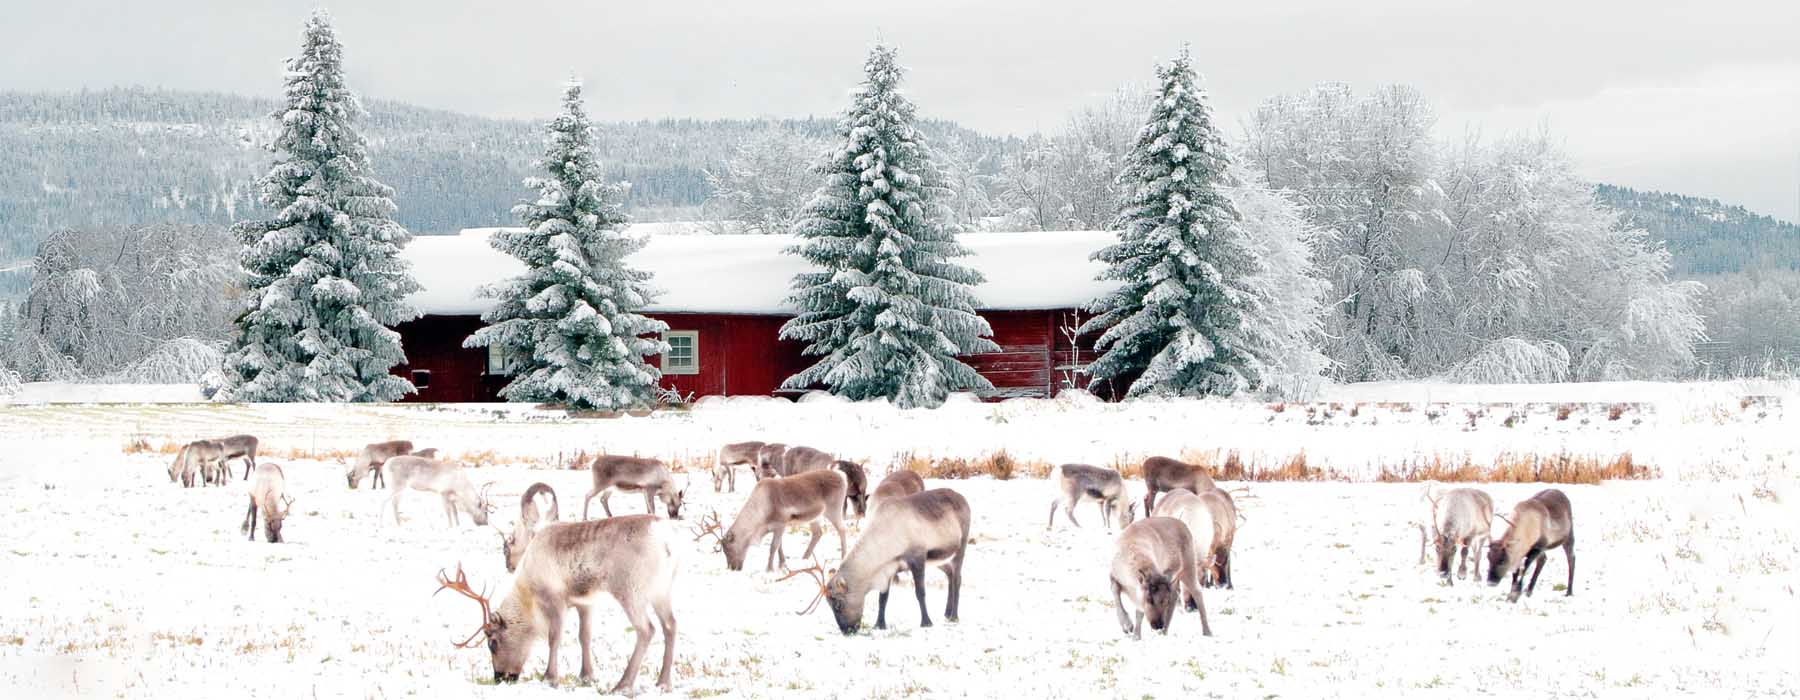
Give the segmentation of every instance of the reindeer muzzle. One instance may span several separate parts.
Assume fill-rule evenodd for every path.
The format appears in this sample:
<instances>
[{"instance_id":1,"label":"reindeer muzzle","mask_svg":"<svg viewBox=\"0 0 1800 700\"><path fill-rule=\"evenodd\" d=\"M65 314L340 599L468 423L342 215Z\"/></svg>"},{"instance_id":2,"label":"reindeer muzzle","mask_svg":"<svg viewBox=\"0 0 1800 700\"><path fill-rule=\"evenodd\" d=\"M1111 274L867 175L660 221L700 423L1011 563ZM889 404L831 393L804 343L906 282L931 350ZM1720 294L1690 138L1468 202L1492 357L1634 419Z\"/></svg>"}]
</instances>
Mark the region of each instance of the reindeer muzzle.
<instances>
[{"instance_id":1,"label":"reindeer muzzle","mask_svg":"<svg viewBox=\"0 0 1800 700\"><path fill-rule=\"evenodd\" d=\"M494 679L496 683L514 683L518 681L519 677L519 673L503 673L495 670L494 675Z\"/></svg>"}]
</instances>

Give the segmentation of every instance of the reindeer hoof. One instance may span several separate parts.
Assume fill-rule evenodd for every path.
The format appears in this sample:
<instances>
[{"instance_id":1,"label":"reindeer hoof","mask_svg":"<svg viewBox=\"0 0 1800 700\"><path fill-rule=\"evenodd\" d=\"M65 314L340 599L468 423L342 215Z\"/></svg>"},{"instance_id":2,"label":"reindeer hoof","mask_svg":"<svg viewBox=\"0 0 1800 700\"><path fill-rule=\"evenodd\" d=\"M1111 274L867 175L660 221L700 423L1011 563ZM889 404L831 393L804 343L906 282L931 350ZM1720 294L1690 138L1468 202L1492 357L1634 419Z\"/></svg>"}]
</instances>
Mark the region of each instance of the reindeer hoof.
<instances>
[{"instance_id":1,"label":"reindeer hoof","mask_svg":"<svg viewBox=\"0 0 1800 700\"><path fill-rule=\"evenodd\" d=\"M607 694L616 695L623 695L629 697L635 695L632 688L623 681L609 690Z\"/></svg>"},{"instance_id":2,"label":"reindeer hoof","mask_svg":"<svg viewBox=\"0 0 1800 700\"><path fill-rule=\"evenodd\" d=\"M933 624L930 620L922 621L920 627L923 628L928 628L933 626Z\"/></svg>"}]
</instances>

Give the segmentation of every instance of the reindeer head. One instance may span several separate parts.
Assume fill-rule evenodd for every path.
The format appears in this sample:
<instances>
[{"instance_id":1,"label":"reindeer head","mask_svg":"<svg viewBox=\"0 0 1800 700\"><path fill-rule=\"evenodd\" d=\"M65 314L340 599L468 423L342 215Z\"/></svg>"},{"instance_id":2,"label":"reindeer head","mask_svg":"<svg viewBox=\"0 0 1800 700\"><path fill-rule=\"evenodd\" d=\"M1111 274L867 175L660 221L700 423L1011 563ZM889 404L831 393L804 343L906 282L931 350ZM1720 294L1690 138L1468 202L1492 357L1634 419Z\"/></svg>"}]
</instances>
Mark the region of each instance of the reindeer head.
<instances>
[{"instance_id":1,"label":"reindeer head","mask_svg":"<svg viewBox=\"0 0 1800 700\"><path fill-rule=\"evenodd\" d=\"M1114 505L1114 509L1117 513L1117 525L1121 530L1129 526L1136 520L1136 516L1138 503L1129 501L1123 504L1123 507L1117 504Z\"/></svg>"},{"instance_id":2,"label":"reindeer head","mask_svg":"<svg viewBox=\"0 0 1800 700\"><path fill-rule=\"evenodd\" d=\"M680 512L685 500L685 493L692 480L685 475L679 485L671 483L663 486L659 491L670 519L681 519Z\"/></svg>"},{"instance_id":3,"label":"reindeer head","mask_svg":"<svg viewBox=\"0 0 1800 700\"><path fill-rule=\"evenodd\" d=\"M334 459L337 464L344 468L348 487L353 490L358 488L364 474L368 470L352 463L341 457Z\"/></svg>"},{"instance_id":4,"label":"reindeer head","mask_svg":"<svg viewBox=\"0 0 1800 700\"><path fill-rule=\"evenodd\" d=\"M477 525L488 525L490 514L497 510L490 498L489 491L494 482L487 482L476 492L475 501L468 513Z\"/></svg>"},{"instance_id":5,"label":"reindeer head","mask_svg":"<svg viewBox=\"0 0 1800 700\"><path fill-rule=\"evenodd\" d=\"M522 522L517 522L510 533L496 526L494 528L501 538L503 555L507 571L511 573L515 571L533 534L532 530Z\"/></svg>"},{"instance_id":6,"label":"reindeer head","mask_svg":"<svg viewBox=\"0 0 1800 700\"><path fill-rule=\"evenodd\" d=\"M479 603L482 617L481 626L464 641L452 643L459 648L475 648L478 639L484 637L490 654L496 682L516 682L528 658L533 638L529 624L523 621L511 622L490 609L488 597L483 593L477 593L471 588L459 563L456 578L450 579L441 569L437 577L440 586L433 595L446 589L454 591Z\"/></svg>"},{"instance_id":7,"label":"reindeer head","mask_svg":"<svg viewBox=\"0 0 1800 700\"><path fill-rule=\"evenodd\" d=\"M1178 597L1175 585L1169 577L1153 571L1144 571L1139 573L1139 583L1142 591L1143 609L1147 622L1152 629L1166 634L1175 614Z\"/></svg>"},{"instance_id":8,"label":"reindeer head","mask_svg":"<svg viewBox=\"0 0 1800 700\"><path fill-rule=\"evenodd\" d=\"M265 510L264 515L264 529L267 541L273 543L282 542L282 525L286 517L291 511L293 501L291 497L283 496L281 500L274 506Z\"/></svg>"},{"instance_id":9,"label":"reindeer head","mask_svg":"<svg viewBox=\"0 0 1800 700\"><path fill-rule=\"evenodd\" d=\"M1488 585L1493 586L1497 585L1521 563L1524 552L1522 547L1516 552L1508 545L1513 539L1514 522L1504 515L1494 514L1507 524L1507 530L1500 538L1491 540L1488 547L1489 570L1487 575Z\"/></svg>"}]
</instances>

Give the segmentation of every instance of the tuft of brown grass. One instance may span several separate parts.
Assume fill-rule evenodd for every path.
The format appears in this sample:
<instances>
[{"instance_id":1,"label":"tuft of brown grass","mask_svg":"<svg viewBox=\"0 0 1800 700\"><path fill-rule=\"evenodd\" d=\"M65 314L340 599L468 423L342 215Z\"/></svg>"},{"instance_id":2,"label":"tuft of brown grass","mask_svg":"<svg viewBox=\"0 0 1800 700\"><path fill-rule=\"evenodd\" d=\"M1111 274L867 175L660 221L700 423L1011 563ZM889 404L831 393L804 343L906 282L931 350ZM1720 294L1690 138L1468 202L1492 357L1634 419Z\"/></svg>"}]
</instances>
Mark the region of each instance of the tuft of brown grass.
<instances>
[{"instance_id":1,"label":"tuft of brown grass","mask_svg":"<svg viewBox=\"0 0 1800 700\"><path fill-rule=\"evenodd\" d=\"M181 450L182 445L172 441L165 440L154 445L146 438L140 436L130 439L123 448L123 454L150 454L173 455Z\"/></svg>"},{"instance_id":2,"label":"tuft of brown grass","mask_svg":"<svg viewBox=\"0 0 1800 700\"><path fill-rule=\"evenodd\" d=\"M1618 421L1626 408L1625 404L1613 404L1608 411L1608 421Z\"/></svg>"},{"instance_id":3,"label":"tuft of brown grass","mask_svg":"<svg viewBox=\"0 0 1800 700\"><path fill-rule=\"evenodd\" d=\"M1653 470L1647 465L1636 463L1628 452L1611 458L1593 455L1503 453L1490 465L1477 465L1465 456L1459 460L1445 460L1440 456L1392 465L1383 465L1377 480L1384 482L1413 482L1431 480L1448 482L1499 483L1540 483L1595 484L1608 480L1646 479L1653 476Z\"/></svg>"},{"instance_id":4,"label":"tuft of brown grass","mask_svg":"<svg viewBox=\"0 0 1800 700\"><path fill-rule=\"evenodd\" d=\"M910 452L897 456L893 463L894 468L911 471L925 478L938 479L963 479L986 476L999 480L1009 480L1015 478L1045 478L1053 467L1047 462L1036 460L1018 460L1003 449L977 458L926 458Z\"/></svg>"},{"instance_id":5,"label":"tuft of brown grass","mask_svg":"<svg viewBox=\"0 0 1800 700\"><path fill-rule=\"evenodd\" d=\"M1573 408L1571 405L1565 404L1558 407L1555 415L1557 421L1565 421L1569 418Z\"/></svg>"}]
</instances>

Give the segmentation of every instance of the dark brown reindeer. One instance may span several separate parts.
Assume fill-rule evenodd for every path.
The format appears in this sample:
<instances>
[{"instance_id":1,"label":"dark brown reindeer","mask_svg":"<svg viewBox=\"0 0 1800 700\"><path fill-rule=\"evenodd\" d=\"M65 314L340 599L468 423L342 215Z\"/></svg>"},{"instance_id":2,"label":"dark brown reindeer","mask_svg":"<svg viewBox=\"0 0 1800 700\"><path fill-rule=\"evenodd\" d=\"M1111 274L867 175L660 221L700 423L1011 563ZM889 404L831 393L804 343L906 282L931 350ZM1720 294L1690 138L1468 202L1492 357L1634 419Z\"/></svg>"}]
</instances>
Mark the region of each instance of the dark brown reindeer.
<instances>
[{"instance_id":1,"label":"dark brown reindeer","mask_svg":"<svg viewBox=\"0 0 1800 700\"><path fill-rule=\"evenodd\" d=\"M781 547L783 535L789 523L807 523L812 537L802 558L810 558L823 532L818 520L827 520L836 531L840 540L840 559L844 555L847 537L843 522L847 485L844 475L834 470L809 472L790 477L771 477L758 482L732 524L720 541L729 570L741 571L749 548L772 532L767 570L773 571L778 558L785 569L785 555Z\"/></svg>"},{"instance_id":2,"label":"dark brown reindeer","mask_svg":"<svg viewBox=\"0 0 1800 700\"><path fill-rule=\"evenodd\" d=\"M847 484L846 499L848 506L853 509L858 519L866 517L869 497L866 472L860 464L844 460L835 460L832 466L844 475Z\"/></svg>"},{"instance_id":3,"label":"dark brown reindeer","mask_svg":"<svg viewBox=\"0 0 1800 700\"><path fill-rule=\"evenodd\" d=\"M712 477L716 493L722 491L728 480L731 493L735 493L735 485L736 465L748 465L754 476L759 466L758 456L765 443L758 441L743 442L726 444L719 449Z\"/></svg>"},{"instance_id":4,"label":"dark brown reindeer","mask_svg":"<svg viewBox=\"0 0 1800 700\"><path fill-rule=\"evenodd\" d=\"M489 610L489 598L472 590L459 565L455 580L439 572L439 590L450 589L481 603L482 626L458 647L471 648L485 635L496 682L516 682L538 641L548 643L548 663L544 676L551 686L560 683L559 648L566 609L576 607L581 648L580 681L591 681L594 677L591 648L592 607L603 596L610 596L620 604L637 639L620 679L608 694L631 694L646 652L660 624L664 650L657 685L664 692L672 691L672 676L677 625L672 608L672 588L678 565L670 523L649 515L630 515L594 521L555 523L543 528L525 549L509 593L497 609Z\"/></svg>"},{"instance_id":5,"label":"dark brown reindeer","mask_svg":"<svg viewBox=\"0 0 1800 700\"><path fill-rule=\"evenodd\" d=\"M953 622L958 620L963 567L973 517L967 500L953 490L939 488L887 501L881 505L880 517L873 521L823 589L839 631L850 636L859 630L868 591L879 586L877 629L886 629L885 611L894 577L902 569L910 571L921 616L920 627L931 627L924 587L925 567L937 564L949 578L944 619Z\"/></svg>"},{"instance_id":6,"label":"dark brown reindeer","mask_svg":"<svg viewBox=\"0 0 1800 700\"><path fill-rule=\"evenodd\" d=\"M1573 596L1575 571L1574 538L1571 502L1561 491L1553 488L1544 490L1517 504L1510 519L1503 518L1510 525L1504 535L1490 544L1488 582L1490 586L1497 585L1510 574L1512 586L1508 602L1517 602L1523 588L1524 595L1530 596L1544 565L1547 550L1560 547L1565 551L1568 573L1565 596ZM1531 573L1528 586L1523 577L1535 559L1536 567Z\"/></svg>"},{"instance_id":7,"label":"dark brown reindeer","mask_svg":"<svg viewBox=\"0 0 1800 700\"><path fill-rule=\"evenodd\" d=\"M1056 494L1051 506L1047 528L1053 527L1055 513L1061 508L1069 521L1079 527L1079 523L1074 514L1074 507L1086 498L1096 501L1100 509L1103 524L1110 530L1115 520L1121 529L1129 525L1135 515L1136 503L1127 503L1125 485L1118 471L1082 464L1065 464L1053 470Z\"/></svg>"},{"instance_id":8,"label":"dark brown reindeer","mask_svg":"<svg viewBox=\"0 0 1800 700\"><path fill-rule=\"evenodd\" d=\"M214 440L222 446L224 452L222 460L243 459L245 464L243 480L248 480L252 472L256 467L256 462L259 440L254 435L240 434Z\"/></svg>"},{"instance_id":9,"label":"dark brown reindeer","mask_svg":"<svg viewBox=\"0 0 1800 700\"><path fill-rule=\"evenodd\" d=\"M591 501L597 494L607 517L613 517L608 501L613 490L644 493L647 513L655 513L655 501L659 498L664 502L669 519L679 519L687 485L686 478L678 485L670 470L661 460L617 455L603 455L596 458L591 465L594 485L584 500L583 519L587 519Z\"/></svg>"},{"instance_id":10,"label":"dark brown reindeer","mask_svg":"<svg viewBox=\"0 0 1800 700\"><path fill-rule=\"evenodd\" d=\"M1215 487L1214 482L1203 467L1160 456L1153 456L1144 461L1142 468L1146 489L1143 513L1154 513L1157 493L1171 491L1177 488L1184 488L1196 494L1201 494Z\"/></svg>"},{"instance_id":11,"label":"dark brown reindeer","mask_svg":"<svg viewBox=\"0 0 1800 700\"><path fill-rule=\"evenodd\" d=\"M1132 524L1120 536L1110 570L1109 577L1119 621L1124 632L1140 640L1146 618L1153 630L1166 634L1175 614L1177 601L1185 599L1187 609L1199 611L1204 636L1212 635L1200 587L1193 539L1185 524L1174 518L1153 516ZM1128 611L1124 598L1129 598L1131 607Z\"/></svg>"}]
</instances>

